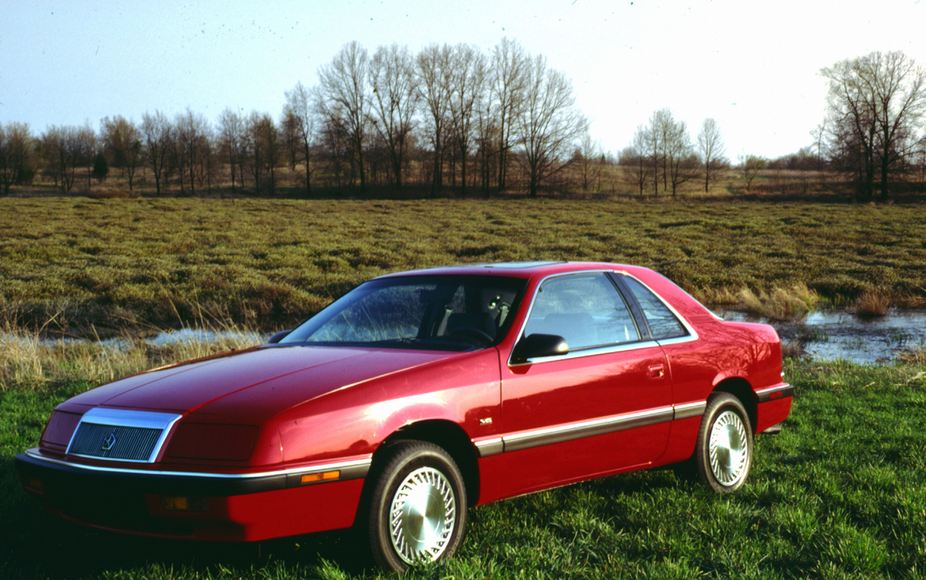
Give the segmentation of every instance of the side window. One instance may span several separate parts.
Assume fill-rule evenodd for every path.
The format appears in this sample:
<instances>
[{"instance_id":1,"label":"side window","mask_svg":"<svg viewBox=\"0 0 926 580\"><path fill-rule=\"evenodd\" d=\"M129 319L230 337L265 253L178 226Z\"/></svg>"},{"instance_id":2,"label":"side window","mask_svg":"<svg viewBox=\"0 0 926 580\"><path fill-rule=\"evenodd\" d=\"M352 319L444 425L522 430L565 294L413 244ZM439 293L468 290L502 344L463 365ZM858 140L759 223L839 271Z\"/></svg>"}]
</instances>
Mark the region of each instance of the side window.
<instances>
[{"instance_id":1,"label":"side window","mask_svg":"<svg viewBox=\"0 0 926 580\"><path fill-rule=\"evenodd\" d=\"M688 331L666 305L641 283L626 275L623 279L630 289L643 311L650 329L653 339L664 339L682 337L688 335Z\"/></svg>"},{"instance_id":2,"label":"side window","mask_svg":"<svg viewBox=\"0 0 926 580\"><path fill-rule=\"evenodd\" d=\"M604 273L560 276L548 279L539 288L525 331L526 335L538 333L559 335L565 339L571 351L582 349L636 341L641 338L627 306L614 285Z\"/></svg>"}]
</instances>

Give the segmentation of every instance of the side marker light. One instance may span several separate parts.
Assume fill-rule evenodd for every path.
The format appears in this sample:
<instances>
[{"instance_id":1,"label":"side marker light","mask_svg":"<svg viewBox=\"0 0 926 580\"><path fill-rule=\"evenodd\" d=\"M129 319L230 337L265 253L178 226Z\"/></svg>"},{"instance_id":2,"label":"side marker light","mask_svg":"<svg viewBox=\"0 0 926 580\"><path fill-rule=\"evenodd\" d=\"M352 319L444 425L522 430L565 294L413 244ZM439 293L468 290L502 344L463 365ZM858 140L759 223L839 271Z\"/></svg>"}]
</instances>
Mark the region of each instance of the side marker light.
<instances>
[{"instance_id":1,"label":"side marker light","mask_svg":"<svg viewBox=\"0 0 926 580\"><path fill-rule=\"evenodd\" d=\"M340 476L340 471L328 471L330 472L325 472L302 475L301 480L302 484L314 483L322 481L326 481L338 479Z\"/></svg>"}]
</instances>

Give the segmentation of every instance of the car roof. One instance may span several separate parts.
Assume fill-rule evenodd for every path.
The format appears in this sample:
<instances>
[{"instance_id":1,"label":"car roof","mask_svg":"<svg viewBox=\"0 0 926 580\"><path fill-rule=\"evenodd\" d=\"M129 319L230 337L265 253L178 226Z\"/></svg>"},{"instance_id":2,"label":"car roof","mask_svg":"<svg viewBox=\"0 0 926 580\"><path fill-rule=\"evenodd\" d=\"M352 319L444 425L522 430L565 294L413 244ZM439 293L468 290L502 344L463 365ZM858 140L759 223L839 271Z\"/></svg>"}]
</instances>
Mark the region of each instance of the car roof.
<instances>
[{"instance_id":1,"label":"car roof","mask_svg":"<svg viewBox=\"0 0 926 580\"><path fill-rule=\"evenodd\" d=\"M691 320L716 318L708 309L669 279L647 267L598 262L547 261L543 262L510 262L483 264L471 264L392 273L379 278L387 278L417 275L475 275L500 276L527 279L542 279L548 276L562 273L596 271L609 271L627 274L641 281L664 299L668 300L679 313L690 322Z\"/></svg>"},{"instance_id":2,"label":"car roof","mask_svg":"<svg viewBox=\"0 0 926 580\"><path fill-rule=\"evenodd\" d=\"M593 262L549 261L526 261L520 262L483 263L440 267L387 274L381 277L392 277L414 275L494 275L523 278L530 278L539 274L544 276L552 274L579 271L597 270L620 271L645 270L645 268L617 264Z\"/></svg>"}]
</instances>

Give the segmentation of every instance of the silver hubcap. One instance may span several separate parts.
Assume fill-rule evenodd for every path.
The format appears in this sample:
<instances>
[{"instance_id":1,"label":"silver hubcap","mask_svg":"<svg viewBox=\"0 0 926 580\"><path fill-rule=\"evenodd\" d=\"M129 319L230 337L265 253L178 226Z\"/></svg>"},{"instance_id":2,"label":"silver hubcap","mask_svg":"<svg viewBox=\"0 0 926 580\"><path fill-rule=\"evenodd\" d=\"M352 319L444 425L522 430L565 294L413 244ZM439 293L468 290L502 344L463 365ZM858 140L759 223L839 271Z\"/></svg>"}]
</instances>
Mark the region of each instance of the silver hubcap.
<instances>
[{"instance_id":1,"label":"silver hubcap","mask_svg":"<svg viewBox=\"0 0 926 580\"><path fill-rule=\"evenodd\" d=\"M442 554L453 532L456 516L456 504L453 490L449 482L440 471L429 467L423 467L412 472L399 486L392 501L390 513L390 535L393 546L401 559L407 563L413 563L422 559L435 560Z\"/></svg>"},{"instance_id":2,"label":"silver hubcap","mask_svg":"<svg viewBox=\"0 0 926 580\"><path fill-rule=\"evenodd\" d=\"M739 482L745 474L748 458L747 436L743 422L737 414L731 411L723 411L711 427L709 444L710 464L712 473L718 482L725 486L732 486Z\"/></svg>"}]
</instances>

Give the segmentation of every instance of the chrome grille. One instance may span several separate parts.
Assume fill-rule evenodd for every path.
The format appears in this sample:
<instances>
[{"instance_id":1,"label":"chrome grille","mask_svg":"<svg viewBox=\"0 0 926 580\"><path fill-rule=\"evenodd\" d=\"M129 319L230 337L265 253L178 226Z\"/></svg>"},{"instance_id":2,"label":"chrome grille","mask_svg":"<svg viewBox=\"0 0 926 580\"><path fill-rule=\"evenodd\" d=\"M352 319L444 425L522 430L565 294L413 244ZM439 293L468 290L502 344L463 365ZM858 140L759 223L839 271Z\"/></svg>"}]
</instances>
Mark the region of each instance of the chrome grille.
<instances>
[{"instance_id":1,"label":"chrome grille","mask_svg":"<svg viewBox=\"0 0 926 580\"><path fill-rule=\"evenodd\" d=\"M160 437L162 430L158 429L104 425L100 425L89 423L81 423L71 443L69 453L73 454L110 459L137 461L148 461Z\"/></svg>"},{"instance_id":2,"label":"chrome grille","mask_svg":"<svg viewBox=\"0 0 926 580\"><path fill-rule=\"evenodd\" d=\"M176 414L96 407L83 415L68 447L67 454L117 461L154 462L172 427L182 416Z\"/></svg>"}]
</instances>

